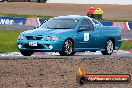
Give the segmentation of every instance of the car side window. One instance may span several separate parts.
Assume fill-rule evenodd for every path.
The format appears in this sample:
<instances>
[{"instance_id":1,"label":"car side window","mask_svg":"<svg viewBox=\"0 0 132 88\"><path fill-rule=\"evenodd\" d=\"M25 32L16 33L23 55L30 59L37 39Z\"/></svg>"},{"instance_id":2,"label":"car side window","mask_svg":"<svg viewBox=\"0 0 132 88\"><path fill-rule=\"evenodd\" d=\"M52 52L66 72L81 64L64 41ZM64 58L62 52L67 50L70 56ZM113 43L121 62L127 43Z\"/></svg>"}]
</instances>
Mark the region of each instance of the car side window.
<instances>
[{"instance_id":1,"label":"car side window","mask_svg":"<svg viewBox=\"0 0 132 88\"><path fill-rule=\"evenodd\" d=\"M93 19L92 20L95 24L97 26L102 26L97 20Z\"/></svg>"},{"instance_id":2,"label":"car side window","mask_svg":"<svg viewBox=\"0 0 132 88\"><path fill-rule=\"evenodd\" d=\"M82 20L79 27L84 27L88 29L88 31L91 30L95 29L93 27L93 26L92 22L90 20L86 19L85 19L83 20Z\"/></svg>"}]
</instances>

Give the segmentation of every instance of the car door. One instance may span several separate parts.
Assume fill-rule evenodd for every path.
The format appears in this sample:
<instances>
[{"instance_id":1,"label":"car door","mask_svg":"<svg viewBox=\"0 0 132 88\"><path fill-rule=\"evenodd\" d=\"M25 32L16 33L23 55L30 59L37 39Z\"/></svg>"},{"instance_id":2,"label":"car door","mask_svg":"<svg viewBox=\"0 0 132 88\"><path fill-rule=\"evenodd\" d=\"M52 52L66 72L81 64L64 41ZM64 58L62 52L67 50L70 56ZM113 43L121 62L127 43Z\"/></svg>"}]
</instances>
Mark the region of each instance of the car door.
<instances>
[{"instance_id":1,"label":"car door","mask_svg":"<svg viewBox=\"0 0 132 88\"><path fill-rule=\"evenodd\" d=\"M78 29L81 28L86 28L86 30L82 31L78 31L78 39L77 40L79 45L77 46L80 48L84 50L85 50L89 49L87 50L91 49L89 50L96 49L98 46L98 38L99 36L97 30L94 30L94 27L92 23L89 19L83 19L80 23L80 24L78 28Z\"/></svg>"}]
</instances>

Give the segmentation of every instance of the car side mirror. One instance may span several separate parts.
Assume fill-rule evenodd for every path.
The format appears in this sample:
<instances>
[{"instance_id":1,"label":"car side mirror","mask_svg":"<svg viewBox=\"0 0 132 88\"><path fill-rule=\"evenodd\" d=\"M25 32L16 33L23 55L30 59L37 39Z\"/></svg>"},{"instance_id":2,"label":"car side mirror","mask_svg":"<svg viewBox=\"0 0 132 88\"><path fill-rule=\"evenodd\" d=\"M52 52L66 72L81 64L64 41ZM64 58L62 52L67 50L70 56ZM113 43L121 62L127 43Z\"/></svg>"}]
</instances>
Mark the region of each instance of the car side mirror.
<instances>
[{"instance_id":1,"label":"car side mirror","mask_svg":"<svg viewBox=\"0 0 132 88\"><path fill-rule=\"evenodd\" d=\"M78 32L85 31L88 29L85 27L79 27Z\"/></svg>"},{"instance_id":2,"label":"car side mirror","mask_svg":"<svg viewBox=\"0 0 132 88\"><path fill-rule=\"evenodd\" d=\"M44 20L44 23L48 21L49 20Z\"/></svg>"}]
</instances>

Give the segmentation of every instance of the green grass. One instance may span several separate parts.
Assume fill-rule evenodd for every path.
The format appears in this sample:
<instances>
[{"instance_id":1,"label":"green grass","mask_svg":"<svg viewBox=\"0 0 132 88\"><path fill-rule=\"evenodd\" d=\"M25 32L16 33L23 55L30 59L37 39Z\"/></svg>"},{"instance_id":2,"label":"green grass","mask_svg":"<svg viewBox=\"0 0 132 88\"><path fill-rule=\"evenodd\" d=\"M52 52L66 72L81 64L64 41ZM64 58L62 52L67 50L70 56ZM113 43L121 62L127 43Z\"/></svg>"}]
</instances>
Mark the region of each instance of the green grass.
<instances>
[{"instance_id":1,"label":"green grass","mask_svg":"<svg viewBox=\"0 0 132 88\"><path fill-rule=\"evenodd\" d=\"M18 36L19 35L21 31L19 30L0 30L0 52L10 52L17 51L16 47L16 43Z\"/></svg>"},{"instance_id":2,"label":"green grass","mask_svg":"<svg viewBox=\"0 0 132 88\"><path fill-rule=\"evenodd\" d=\"M124 41L123 41L120 48L122 50L131 50L132 48L132 42Z\"/></svg>"},{"instance_id":3,"label":"green grass","mask_svg":"<svg viewBox=\"0 0 132 88\"><path fill-rule=\"evenodd\" d=\"M19 17L32 18L47 18L47 19L52 17L54 16L47 16L35 15L25 15L13 14L6 14L0 13L0 17L1 16L14 17Z\"/></svg>"},{"instance_id":4,"label":"green grass","mask_svg":"<svg viewBox=\"0 0 132 88\"><path fill-rule=\"evenodd\" d=\"M0 30L0 52L13 52L18 51L16 47L16 42L19 35L22 31L23 30ZM120 49L124 50L128 50L132 49L132 42L124 41L123 41Z\"/></svg>"}]
</instances>

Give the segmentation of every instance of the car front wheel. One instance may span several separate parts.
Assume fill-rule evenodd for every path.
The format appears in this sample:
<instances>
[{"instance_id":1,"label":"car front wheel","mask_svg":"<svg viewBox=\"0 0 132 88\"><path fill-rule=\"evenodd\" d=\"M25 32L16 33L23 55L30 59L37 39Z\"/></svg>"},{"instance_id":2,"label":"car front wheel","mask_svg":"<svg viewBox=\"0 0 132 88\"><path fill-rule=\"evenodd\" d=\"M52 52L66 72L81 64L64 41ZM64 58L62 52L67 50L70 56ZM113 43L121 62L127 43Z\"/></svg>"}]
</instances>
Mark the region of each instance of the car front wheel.
<instances>
[{"instance_id":1,"label":"car front wheel","mask_svg":"<svg viewBox=\"0 0 132 88\"><path fill-rule=\"evenodd\" d=\"M33 51L23 50L21 51L20 51L23 56L31 56L33 53Z\"/></svg>"},{"instance_id":2,"label":"car front wheel","mask_svg":"<svg viewBox=\"0 0 132 88\"><path fill-rule=\"evenodd\" d=\"M101 51L102 54L105 55L111 55L113 53L114 45L112 40L108 40L105 46L105 51Z\"/></svg>"},{"instance_id":3,"label":"car front wheel","mask_svg":"<svg viewBox=\"0 0 132 88\"><path fill-rule=\"evenodd\" d=\"M73 41L71 39L67 39L64 43L63 48L62 46L62 51L58 53L62 56L67 56L74 55L75 54L74 49Z\"/></svg>"}]
</instances>

